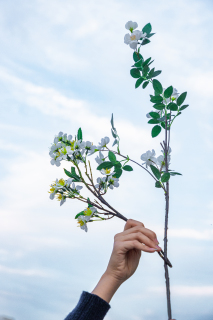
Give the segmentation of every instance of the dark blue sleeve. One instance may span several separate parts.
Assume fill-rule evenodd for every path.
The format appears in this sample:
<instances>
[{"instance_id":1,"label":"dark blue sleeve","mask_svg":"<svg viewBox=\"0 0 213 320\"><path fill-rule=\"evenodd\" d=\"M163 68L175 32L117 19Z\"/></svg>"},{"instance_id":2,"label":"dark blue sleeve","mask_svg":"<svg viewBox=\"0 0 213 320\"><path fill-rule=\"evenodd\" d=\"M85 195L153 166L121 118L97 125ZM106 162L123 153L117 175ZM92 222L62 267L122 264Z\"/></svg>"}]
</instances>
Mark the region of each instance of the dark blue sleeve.
<instances>
[{"instance_id":1,"label":"dark blue sleeve","mask_svg":"<svg viewBox=\"0 0 213 320\"><path fill-rule=\"evenodd\" d=\"M105 316L110 308L110 305L104 300L98 296L84 291L83 292L77 305L73 310L65 319L66 320L103 320Z\"/></svg>"}]
</instances>

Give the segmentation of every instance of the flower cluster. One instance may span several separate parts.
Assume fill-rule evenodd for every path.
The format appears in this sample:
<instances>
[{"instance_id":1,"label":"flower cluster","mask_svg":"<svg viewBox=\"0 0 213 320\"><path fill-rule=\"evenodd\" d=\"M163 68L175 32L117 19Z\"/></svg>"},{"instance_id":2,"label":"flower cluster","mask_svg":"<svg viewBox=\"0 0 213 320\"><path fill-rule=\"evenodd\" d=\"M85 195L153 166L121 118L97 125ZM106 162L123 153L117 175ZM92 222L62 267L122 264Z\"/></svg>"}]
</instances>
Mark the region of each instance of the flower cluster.
<instances>
[{"instance_id":1,"label":"flower cluster","mask_svg":"<svg viewBox=\"0 0 213 320\"><path fill-rule=\"evenodd\" d=\"M136 22L128 21L125 26L126 29L130 31L130 35L129 33L124 36L124 43L130 46L130 48L134 49L135 51L137 48L138 43L139 45L139 40L142 40L146 38L146 33L144 33L138 30L134 30L138 27L138 24Z\"/></svg>"},{"instance_id":2,"label":"flower cluster","mask_svg":"<svg viewBox=\"0 0 213 320\"><path fill-rule=\"evenodd\" d=\"M66 198L72 198L80 195L80 191L83 187L78 185L76 186L72 178L70 178L66 180L62 179L58 180L58 179L51 184L49 194L50 192L50 198L52 201L55 197L56 195L57 200L60 201L60 207L66 200Z\"/></svg>"},{"instance_id":3,"label":"flower cluster","mask_svg":"<svg viewBox=\"0 0 213 320\"><path fill-rule=\"evenodd\" d=\"M141 160L145 161L142 165L146 164L146 168L150 167L150 165L155 165L159 166L160 170L160 171L165 170L165 154L163 150L160 151L164 154L157 157L155 157L156 154L154 149L152 149L152 151L149 150L145 153L141 155ZM168 163L168 167L170 165L171 157L171 151L172 151L170 147L169 148L167 158Z\"/></svg>"},{"instance_id":4,"label":"flower cluster","mask_svg":"<svg viewBox=\"0 0 213 320\"><path fill-rule=\"evenodd\" d=\"M97 184L95 186L99 191L103 191L106 192L107 188L113 189L115 187L119 187L119 181L118 183L119 179L114 177L113 177L112 173L111 175L106 175L105 177L101 178L97 178Z\"/></svg>"},{"instance_id":5,"label":"flower cluster","mask_svg":"<svg viewBox=\"0 0 213 320\"><path fill-rule=\"evenodd\" d=\"M87 222L92 221L94 220L91 220L92 216L93 218L96 212L97 214L97 209L94 207L90 206L86 208L86 209L76 216L76 217L78 221L78 225L79 223L80 228L86 232L88 231Z\"/></svg>"}]
</instances>

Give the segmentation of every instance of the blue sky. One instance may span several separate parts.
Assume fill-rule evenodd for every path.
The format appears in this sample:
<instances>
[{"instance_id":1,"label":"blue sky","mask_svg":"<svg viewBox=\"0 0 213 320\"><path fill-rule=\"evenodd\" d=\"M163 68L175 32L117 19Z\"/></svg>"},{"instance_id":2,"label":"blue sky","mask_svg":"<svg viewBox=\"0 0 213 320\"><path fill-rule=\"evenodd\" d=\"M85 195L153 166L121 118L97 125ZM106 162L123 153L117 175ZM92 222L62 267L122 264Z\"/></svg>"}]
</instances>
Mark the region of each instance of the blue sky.
<instances>
[{"instance_id":1,"label":"blue sky","mask_svg":"<svg viewBox=\"0 0 213 320\"><path fill-rule=\"evenodd\" d=\"M172 85L181 92L188 91L187 102L190 106L174 124L171 138L172 156L172 168L182 173L183 177L174 177L171 182L169 229L169 256L174 266L170 273L173 311L174 319L212 320L213 276L212 266L213 230L212 168L213 146L212 106L213 46L211 39L213 11L211 1L120 1L116 0L96 1L34 0L30 1L0 1L0 34L1 40L0 63L0 104L1 108L0 127L1 171L0 198L1 215L0 234L0 313L10 316L16 320L41 319L50 320L63 319L74 307L82 290L91 291L106 268L112 248L114 234L123 231L123 221L114 219L91 225L87 234L76 228L75 214L82 210L81 204L69 201L60 207L58 202L49 200L47 191L51 182L56 178L63 177L63 169L50 166L48 149L55 135L60 131L75 134L78 128L82 127L85 139L97 143L103 136L110 136L110 116L114 113L116 126L121 138L121 151L139 161L141 154L153 148L159 155L162 135L152 140L145 114L151 110L149 96L152 92L151 87L144 90L134 88L134 81L128 73L132 62L132 50L122 42L126 32L124 25L129 20L137 21L140 28L150 21L156 34L149 45L144 46L142 55L155 59L154 66L164 72L158 78L165 87ZM111 308L106 320L149 320L166 318L166 307L163 265L157 254L143 254L140 265L135 275L120 288L111 302ZM132 174L126 173L120 180L120 188L107 194L107 199L127 217L142 221L157 233L159 241L163 246L164 198L162 192L154 187L150 177L135 166Z\"/></svg>"}]
</instances>

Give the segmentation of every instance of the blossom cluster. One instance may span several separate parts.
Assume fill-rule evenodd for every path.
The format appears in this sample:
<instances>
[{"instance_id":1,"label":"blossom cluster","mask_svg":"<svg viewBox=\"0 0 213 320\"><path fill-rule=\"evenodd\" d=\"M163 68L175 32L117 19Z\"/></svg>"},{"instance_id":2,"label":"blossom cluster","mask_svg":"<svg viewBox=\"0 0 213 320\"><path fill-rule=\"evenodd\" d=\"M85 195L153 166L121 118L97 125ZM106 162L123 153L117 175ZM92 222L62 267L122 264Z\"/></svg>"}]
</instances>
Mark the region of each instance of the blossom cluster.
<instances>
[{"instance_id":1,"label":"blossom cluster","mask_svg":"<svg viewBox=\"0 0 213 320\"><path fill-rule=\"evenodd\" d=\"M80 192L80 191L83 187L78 185L76 186L72 178L65 180L61 178L60 180L57 179L51 184L49 194L50 192L50 198L52 201L55 197L56 195L57 200L60 201L60 207L66 200L66 198L72 198L76 196L79 196Z\"/></svg>"},{"instance_id":2,"label":"blossom cluster","mask_svg":"<svg viewBox=\"0 0 213 320\"><path fill-rule=\"evenodd\" d=\"M151 165L155 165L159 166L160 170L160 171L164 171L166 169L165 164L165 155L163 150L160 151L164 154L157 157L155 157L156 154L154 149L152 149L152 151L149 150L145 153L141 155L141 160L145 161L146 162L142 163L143 165L145 164L147 169ZM169 167L171 159L171 151L172 151L170 147L169 148L167 157L168 167Z\"/></svg>"},{"instance_id":3,"label":"blossom cluster","mask_svg":"<svg viewBox=\"0 0 213 320\"><path fill-rule=\"evenodd\" d=\"M86 209L76 216L76 217L78 221L78 225L79 223L80 228L86 232L88 231L87 222L92 221L94 220L91 220L92 216L93 218L96 212L97 214L97 209L95 207L91 206L87 207Z\"/></svg>"},{"instance_id":4,"label":"blossom cluster","mask_svg":"<svg viewBox=\"0 0 213 320\"><path fill-rule=\"evenodd\" d=\"M146 35L148 34L141 32L143 31L135 30L138 26L138 24L136 22L128 21L125 26L126 29L130 31L130 35L129 33L124 36L124 43L130 46L130 48L134 49L135 51L137 48L138 43L139 45L139 40L141 40L146 39Z\"/></svg>"}]
</instances>

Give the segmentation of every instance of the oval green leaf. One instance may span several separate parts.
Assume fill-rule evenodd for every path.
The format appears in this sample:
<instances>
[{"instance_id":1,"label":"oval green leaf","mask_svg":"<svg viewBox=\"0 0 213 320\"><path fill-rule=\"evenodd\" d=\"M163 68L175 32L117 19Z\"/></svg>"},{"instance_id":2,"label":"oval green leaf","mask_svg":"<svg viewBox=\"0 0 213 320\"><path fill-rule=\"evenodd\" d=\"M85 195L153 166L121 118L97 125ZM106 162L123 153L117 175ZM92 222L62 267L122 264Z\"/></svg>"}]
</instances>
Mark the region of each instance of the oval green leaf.
<instances>
[{"instance_id":1,"label":"oval green leaf","mask_svg":"<svg viewBox=\"0 0 213 320\"><path fill-rule=\"evenodd\" d=\"M171 102L171 103L168 104L167 109L173 111L177 111L178 109L178 107L176 103Z\"/></svg>"},{"instance_id":2,"label":"oval green leaf","mask_svg":"<svg viewBox=\"0 0 213 320\"><path fill-rule=\"evenodd\" d=\"M117 161L116 158L115 154L111 151L108 152L108 157L110 161L110 162L115 163Z\"/></svg>"},{"instance_id":3,"label":"oval green leaf","mask_svg":"<svg viewBox=\"0 0 213 320\"><path fill-rule=\"evenodd\" d=\"M140 71L136 68L132 68L130 71L131 76L134 78L140 78L141 76Z\"/></svg>"},{"instance_id":4,"label":"oval green leaf","mask_svg":"<svg viewBox=\"0 0 213 320\"><path fill-rule=\"evenodd\" d=\"M151 98L150 99L151 102L156 103L161 103L163 101L163 97L158 95L154 96L150 95Z\"/></svg>"},{"instance_id":5,"label":"oval green leaf","mask_svg":"<svg viewBox=\"0 0 213 320\"><path fill-rule=\"evenodd\" d=\"M155 184L156 189L157 188L161 188L161 185L159 181L156 181Z\"/></svg>"},{"instance_id":6,"label":"oval green leaf","mask_svg":"<svg viewBox=\"0 0 213 320\"><path fill-rule=\"evenodd\" d=\"M158 136L161 131L161 127L158 125L157 125L153 127L152 130L151 134L153 138L157 136Z\"/></svg>"},{"instance_id":7,"label":"oval green leaf","mask_svg":"<svg viewBox=\"0 0 213 320\"><path fill-rule=\"evenodd\" d=\"M128 171L133 171L133 168L129 165L125 165L123 168L123 170Z\"/></svg>"},{"instance_id":8,"label":"oval green leaf","mask_svg":"<svg viewBox=\"0 0 213 320\"><path fill-rule=\"evenodd\" d=\"M156 93L161 94L162 94L163 90L162 84L158 81L159 80L154 79L152 85L153 83L153 87Z\"/></svg>"},{"instance_id":9,"label":"oval green leaf","mask_svg":"<svg viewBox=\"0 0 213 320\"><path fill-rule=\"evenodd\" d=\"M145 78L141 77L136 81L135 86L135 88L137 88L141 85L144 80L144 79Z\"/></svg>"},{"instance_id":10,"label":"oval green leaf","mask_svg":"<svg viewBox=\"0 0 213 320\"><path fill-rule=\"evenodd\" d=\"M170 178L170 173L167 172L163 174L161 178L161 180L163 183L167 182Z\"/></svg>"},{"instance_id":11,"label":"oval green leaf","mask_svg":"<svg viewBox=\"0 0 213 320\"><path fill-rule=\"evenodd\" d=\"M167 88L164 92L164 97L167 98L168 98L172 95L173 91L173 87L171 86Z\"/></svg>"},{"instance_id":12,"label":"oval green leaf","mask_svg":"<svg viewBox=\"0 0 213 320\"><path fill-rule=\"evenodd\" d=\"M76 215L75 218L76 219L81 215L85 215L84 212L85 211L82 211Z\"/></svg>"},{"instance_id":13,"label":"oval green leaf","mask_svg":"<svg viewBox=\"0 0 213 320\"><path fill-rule=\"evenodd\" d=\"M142 55L139 53L134 51L133 56L133 60L136 62L140 60L141 59L143 59Z\"/></svg>"},{"instance_id":14,"label":"oval green leaf","mask_svg":"<svg viewBox=\"0 0 213 320\"><path fill-rule=\"evenodd\" d=\"M156 112L150 112L149 114L152 118L156 119L160 117L158 113Z\"/></svg>"},{"instance_id":15,"label":"oval green leaf","mask_svg":"<svg viewBox=\"0 0 213 320\"><path fill-rule=\"evenodd\" d=\"M180 107L179 111L180 109L181 111L187 108L189 105L182 105L184 106Z\"/></svg>"},{"instance_id":16,"label":"oval green leaf","mask_svg":"<svg viewBox=\"0 0 213 320\"><path fill-rule=\"evenodd\" d=\"M143 89L145 89L149 83L149 81L145 81L142 86Z\"/></svg>"},{"instance_id":17,"label":"oval green leaf","mask_svg":"<svg viewBox=\"0 0 213 320\"><path fill-rule=\"evenodd\" d=\"M161 176L160 172L155 166L151 165L150 166L150 167L153 173L158 180L159 180Z\"/></svg>"},{"instance_id":18,"label":"oval green leaf","mask_svg":"<svg viewBox=\"0 0 213 320\"><path fill-rule=\"evenodd\" d=\"M144 59L142 59L138 60L135 64L135 67L140 68L142 66L143 60Z\"/></svg>"},{"instance_id":19,"label":"oval green leaf","mask_svg":"<svg viewBox=\"0 0 213 320\"><path fill-rule=\"evenodd\" d=\"M147 122L150 124L158 124L159 122L159 120L157 119L151 119Z\"/></svg>"},{"instance_id":20,"label":"oval green leaf","mask_svg":"<svg viewBox=\"0 0 213 320\"><path fill-rule=\"evenodd\" d=\"M188 92L185 92L181 94L177 99L177 105L180 106L184 101L186 97L187 93Z\"/></svg>"},{"instance_id":21,"label":"oval green leaf","mask_svg":"<svg viewBox=\"0 0 213 320\"><path fill-rule=\"evenodd\" d=\"M152 31L152 27L150 23L147 24L143 27L142 32L148 34Z\"/></svg>"},{"instance_id":22,"label":"oval green leaf","mask_svg":"<svg viewBox=\"0 0 213 320\"><path fill-rule=\"evenodd\" d=\"M100 164L97 168L97 170L108 169L112 168L114 165L114 164L108 161L104 161L104 162Z\"/></svg>"},{"instance_id":23,"label":"oval green leaf","mask_svg":"<svg viewBox=\"0 0 213 320\"><path fill-rule=\"evenodd\" d=\"M121 176L123 171L121 170L123 169L118 169L117 171L116 169L115 175L114 173L113 177L117 178L121 178L119 177Z\"/></svg>"},{"instance_id":24,"label":"oval green leaf","mask_svg":"<svg viewBox=\"0 0 213 320\"><path fill-rule=\"evenodd\" d=\"M153 105L153 109L154 108L158 110L163 110L165 107L166 106L162 103L157 103Z\"/></svg>"}]
</instances>

